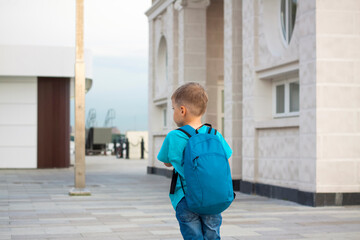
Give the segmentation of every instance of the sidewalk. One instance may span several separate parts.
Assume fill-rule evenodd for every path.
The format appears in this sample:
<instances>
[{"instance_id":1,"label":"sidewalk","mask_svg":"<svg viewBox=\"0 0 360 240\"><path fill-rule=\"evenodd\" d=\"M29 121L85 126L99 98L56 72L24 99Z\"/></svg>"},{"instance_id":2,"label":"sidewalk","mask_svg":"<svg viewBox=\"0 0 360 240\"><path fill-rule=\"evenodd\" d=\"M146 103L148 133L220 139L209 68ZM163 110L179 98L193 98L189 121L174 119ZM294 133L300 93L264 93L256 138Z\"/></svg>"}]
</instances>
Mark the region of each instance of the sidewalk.
<instances>
[{"instance_id":1,"label":"sidewalk","mask_svg":"<svg viewBox=\"0 0 360 240\"><path fill-rule=\"evenodd\" d=\"M0 239L68 239L182 239L175 216L168 197L170 179L160 176L146 174L146 160L120 160L110 156L87 157L87 186L93 196L77 197L69 197L68 193L74 182L74 169L28 170L0 170ZM237 193L237 198L230 208L223 215L223 225L221 229L222 239L360 239L360 206L350 207L324 207L314 208L300 205L290 202L271 199Z\"/></svg>"}]
</instances>

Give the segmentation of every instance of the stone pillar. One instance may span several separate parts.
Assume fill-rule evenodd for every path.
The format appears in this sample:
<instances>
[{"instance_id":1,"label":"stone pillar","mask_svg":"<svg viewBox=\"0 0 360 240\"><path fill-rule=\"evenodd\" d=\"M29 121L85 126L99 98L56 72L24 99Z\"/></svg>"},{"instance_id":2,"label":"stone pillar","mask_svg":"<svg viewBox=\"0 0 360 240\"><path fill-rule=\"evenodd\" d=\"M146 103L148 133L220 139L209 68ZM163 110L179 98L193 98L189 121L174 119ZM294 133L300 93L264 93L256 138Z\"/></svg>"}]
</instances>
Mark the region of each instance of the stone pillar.
<instances>
[{"instance_id":1,"label":"stone pillar","mask_svg":"<svg viewBox=\"0 0 360 240\"><path fill-rule=\"evenodd\" d=\"M153 19L149 19L149 47L148 76L148 113L149 111L148 120L149 131L148 140L148 144L149 142L148 149L149 153L148 158L148 166L153 167L155 163L156 158L153 147L154 143L154 138L153 134L154 130L153 123L155 119L153 114L150 113L154 112L154 108L155 109L153 102L154 84L154 58L155 60L154 51L154 26Z\"/></svg>"},{"instance_id":2,"label":"stone pillar","mask_svg":"<svg viewBox=\"0 0 360 240\"><path fill-rule=\"evenodd\" d=\"M177 0L175 3L175 9L178 10L178 35L179 43L178 47L179 51L178 70L179 76L178 80L180 85L181 85L187 82L197 82L205 86L206 80L206 7L210 4L210 0Z\"/></svg>"},{"instance_id":3,"label":"stone pillar","mask_svg":"<svg viewBox=\"0 0 360 240\"><path fill-rule=\"evenodd\" d=\"M242 84L242 104L243 108L242 115L242 180L249 182L256 183L257 179L257 162L255 162L256 156L255 157L256 147L255 149L256 135L254 117L254 87L256 77L254 69L255 69L255 51L254 44L257 33L255 29L255 21L257 6L257 1L249 0L243 0L242 9L242 17L243 21L242 38L243 51L242 53L243 61Z\"/></svg>"},{"instance_id":4,"label":"stone pillar","mask_svg":"<svg viewBox=\"0 0 360 240\"><path fill-rule=\"evenodd\" d=\"M360 200L355 195L351 198L351 193L359 194L360 188L360 76L360 1L322 1L316 0L316 27L312 34L316 35L316 69L316 86L311 89L316 95L316 131L317 135L316 144L317 161L316 166L316 193L337 193L332 195L336 205L349 204L359 204ZM347 197L343 197L341 193L347 193Z\"/></svg>"},{"instance_id":5,"label":"stone pillar","mask_svg":"<svg viewBox=\"0 0 360 240\"><path fill-rule=\"evenodd\" d=\"M170 4L167 8L166 13L167 13L166 30L166 36L168 44L168 70L167 93L168 93L167 100L167 131L171 131L177 127L173 120L172 100L171 99L172 94L178 86L178 70L177 72L178 66L178 44L177 40L178 32L178 23L177 25L178 17L177 18L178 11L174 10L174 5Z\"/></svg>"},{"instance_id":6,"label":"stone pillar","mask_svg":"<svg viewBox=\"0 0 360 240\"><path fill-rule=\"evenodd\" d=\"M316 142L316 77L316 34L315 36L316 28L316 1L299 1L298 9L299 19L299 69L300 91L300 103L299 130L300 138L298 172L298 189L307 192L316 192L316 163L317 159Z\"/></svg>"},{"instance_id":7,"label":"stone pillar","mask_svg":"<svg viewBox=\"0 0 360 240\"><path fill-rule=\"evenodd\" d=\"M233 150L233 154L231 160L232 178L239 181L242 177L242 0L224 0L224 67L225 115L225 127L224 131L226 140Z\"/></svg>"}]
</instances>

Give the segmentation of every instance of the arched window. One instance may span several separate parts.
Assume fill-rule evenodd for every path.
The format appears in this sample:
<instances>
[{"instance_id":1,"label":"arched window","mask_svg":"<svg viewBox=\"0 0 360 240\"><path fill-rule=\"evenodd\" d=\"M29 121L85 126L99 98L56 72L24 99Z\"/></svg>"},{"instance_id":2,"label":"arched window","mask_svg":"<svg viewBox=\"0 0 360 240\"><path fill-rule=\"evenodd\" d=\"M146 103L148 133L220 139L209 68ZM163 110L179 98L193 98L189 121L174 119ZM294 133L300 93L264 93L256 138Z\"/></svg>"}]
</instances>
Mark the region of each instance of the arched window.
<instances>
[{"instance_id":1,"label":"arched window","mask_svg":"<svg viewBox=\"0 0 360 240\"><path fill-rule=\"evenodd\" d=\"M166 41L164 37L161 37L161 39L159 43L157 58L156 67L156 78L157 94L162 95L163 95L166 88L168 76L168 63L167 50L167 46Z\"/></svg>"},{"instance_id":2,"label":"arched window","mask_svg":"<svg viewBox=\"0 0 360 240\"><path fill-rule=\"evenodd\" d=\"M290 43L295 24L296 14L297 4L297 0L281 0L281 15L280 13L281 20L281 24L283 36L285 40L288 45Z\"/></svg>"}]
</instances>

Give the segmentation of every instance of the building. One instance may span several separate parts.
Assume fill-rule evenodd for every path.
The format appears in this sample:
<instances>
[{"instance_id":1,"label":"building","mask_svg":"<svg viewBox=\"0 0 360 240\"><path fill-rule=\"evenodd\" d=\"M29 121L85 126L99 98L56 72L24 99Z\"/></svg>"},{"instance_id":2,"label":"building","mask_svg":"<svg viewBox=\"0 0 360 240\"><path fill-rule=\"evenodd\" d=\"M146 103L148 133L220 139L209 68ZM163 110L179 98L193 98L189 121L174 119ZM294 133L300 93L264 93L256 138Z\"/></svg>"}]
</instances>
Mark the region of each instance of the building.
<instances>
[{"instance_id":1,"label":"building","mask_svg":"<svg viewBox=\"0 0 360 240\"><path fill-rule=\"evenodd\" d=\"M300 0L155 0L147 13L149 24L149 153L148 173L169 175L170 171L157 161L156 157L167 132L177 127L172 123L171 94L181 84L192 81L200 83L206 87L210 98L204 121L211 123L221 131L234 151L231 160L232 175L235 189L242 192L289 200L311 206L360 204L360 78L358 78L360 66L360 2L353 0L338 1Z\"/></svg>"},{"instance_id":2,"label":"building","mask_svg":"<svg viewBox=\"0 0 360 240\"><path fill-rule=\"evenodd\" d=\"M42 168L69 167L70 161L70 99L73 94L75 61L75 3L71 1L67 2L47 1L38 0L34 1L15 0L13 1L2 1L0 9L0 31L2 35L0 42L0 168ZM87 91L91 88L92 78L91 54L88 50L85 54L86 67Z\"/></svg>"},{"instance_id":3,"label":"building","mask_svg":"<svg viewBox=\"0 0 360 240\"><path fill-rule=\"evenodd\" d=\"M42 168L69 167L70 163L70 100L74 85L75 48L70 47L28 46L8 46L0 45L0 154L1 158L0 168ZM88 67L87 78L87 91L91 86L92 82L91 71L91 56L88 52L87 57Z\"/></svg>"}]
</instances>

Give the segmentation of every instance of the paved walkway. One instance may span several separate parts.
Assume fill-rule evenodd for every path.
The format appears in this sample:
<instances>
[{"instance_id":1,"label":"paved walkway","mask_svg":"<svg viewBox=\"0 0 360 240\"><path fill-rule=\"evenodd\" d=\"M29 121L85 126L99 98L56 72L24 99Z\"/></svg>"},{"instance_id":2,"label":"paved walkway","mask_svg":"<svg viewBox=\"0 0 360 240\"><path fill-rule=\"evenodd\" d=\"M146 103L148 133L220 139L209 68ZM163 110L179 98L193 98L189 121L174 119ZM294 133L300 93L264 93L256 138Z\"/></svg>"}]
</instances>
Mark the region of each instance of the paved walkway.
<instances>
[{"instance_id":1,"label":"paved walkway","mask_svg":"<svg viewBox=\"0 0 360 240\"><path fill-rule=\"evenodd\" d=\"M74 168L66 169L36 170L0 170L0 239L102 239L182 239L179 230L168 196L170 179L160 176L146 174L146 160L119 160L110 156L106 157L87 157L87 185L93 195L89 197L71 197L67 194L73 183ZM303 206L294 203L238 193L236 201L232 205L223 215L222 239L360 239L360 206L352 207L323 207L315 208Z\"/></svg>"}]
</instances>

